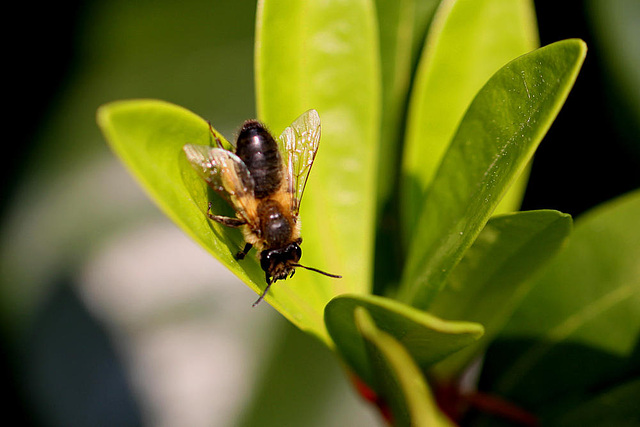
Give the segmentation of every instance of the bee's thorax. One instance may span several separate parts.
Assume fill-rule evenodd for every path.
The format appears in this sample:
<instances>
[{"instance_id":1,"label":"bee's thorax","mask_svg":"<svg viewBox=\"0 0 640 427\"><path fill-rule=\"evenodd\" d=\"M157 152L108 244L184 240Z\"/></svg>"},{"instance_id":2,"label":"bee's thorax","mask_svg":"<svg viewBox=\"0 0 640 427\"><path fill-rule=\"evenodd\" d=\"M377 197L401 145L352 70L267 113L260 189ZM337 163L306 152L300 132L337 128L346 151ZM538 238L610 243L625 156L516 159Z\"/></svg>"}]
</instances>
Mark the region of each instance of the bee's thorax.
<instances>
[{"instance_id":1,"label":"bee's thorax","mask_svg":"<svg viewBox=\"0 0 640 427\"><path fill-rule=\"evenodd\" d=\"M264 199L258 204L257 213L259 219L261 235L267 248L281 248L293 241L292 237L296 227L293 223L291 215L288 215L282 205L275 200L271 199Z\"/></svg>"}]
</instances>

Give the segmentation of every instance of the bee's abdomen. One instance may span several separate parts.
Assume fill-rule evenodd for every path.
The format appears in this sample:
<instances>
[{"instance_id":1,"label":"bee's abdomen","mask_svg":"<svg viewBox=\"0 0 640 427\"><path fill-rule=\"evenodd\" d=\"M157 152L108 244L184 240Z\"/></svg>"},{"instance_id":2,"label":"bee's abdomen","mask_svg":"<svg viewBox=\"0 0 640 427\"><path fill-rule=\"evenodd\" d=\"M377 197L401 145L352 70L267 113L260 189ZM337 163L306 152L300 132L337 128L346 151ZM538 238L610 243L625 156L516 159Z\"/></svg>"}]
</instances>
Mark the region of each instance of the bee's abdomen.
<instances>
[{"instance_id":1,"label":"bee's abdomen","mask_svg":"<svg viewBox=\"0 0 640 427\"><path fill-rule=\"evenodd\" d=\"M264 198L274 193L280 186L283 178L282 171L282 160L275 140L261 123L256 121L251 120L244 123L237 140L236 153L246 165L254 181L255 187L255 196L258 198Z\"/></svg>"},{"instance_id":2,"label":"bee's abdomen","mask_svg":"<svg viewBox=\"0 0 640 427\"><path fill-rule=\"evenodd\" d=\"M277 201L270 199L266 199L258 205L257 212L260 222L262 235L268 248L279 248L291 243L293 229L293 225L287 215L283 214L283 208Z\"/></svg>"}]
</instances>

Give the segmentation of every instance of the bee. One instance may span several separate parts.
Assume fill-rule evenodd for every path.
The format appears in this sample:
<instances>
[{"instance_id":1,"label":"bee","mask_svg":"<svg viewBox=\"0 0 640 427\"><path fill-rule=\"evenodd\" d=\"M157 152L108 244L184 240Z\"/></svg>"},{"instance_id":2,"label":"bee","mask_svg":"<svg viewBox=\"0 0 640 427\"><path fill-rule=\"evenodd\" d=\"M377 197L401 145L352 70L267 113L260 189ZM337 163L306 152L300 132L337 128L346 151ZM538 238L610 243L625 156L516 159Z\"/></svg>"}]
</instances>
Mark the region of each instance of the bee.
<instances>
[{"instance_id":1,"label":"bee","mask_svg":"<svg viewBox=\"0 0 640 427\"><path fill-rule=\"evenodd\" d=\"M212 202L208 203L207 216L211 220L229 227L242 229L246 246L235 255L236 259L242 260L254 246L258 252L257 257L265 273L266 287L253 306L263 300L272 284L277 281L292 277L298 267L336 278L342 277L299 264L301 256L301 226L299 216L300 205L308 177L318 149L321 131L320 119L316 110L309 110L296 119L276 140L261 122L254 120L245 121L237 138L234 153L226 149L211 128L217 147L186 144L183 149L189 162L210 187L227 200L236 212L236 218L212 214Z\"/></svg>"}]
</instances>

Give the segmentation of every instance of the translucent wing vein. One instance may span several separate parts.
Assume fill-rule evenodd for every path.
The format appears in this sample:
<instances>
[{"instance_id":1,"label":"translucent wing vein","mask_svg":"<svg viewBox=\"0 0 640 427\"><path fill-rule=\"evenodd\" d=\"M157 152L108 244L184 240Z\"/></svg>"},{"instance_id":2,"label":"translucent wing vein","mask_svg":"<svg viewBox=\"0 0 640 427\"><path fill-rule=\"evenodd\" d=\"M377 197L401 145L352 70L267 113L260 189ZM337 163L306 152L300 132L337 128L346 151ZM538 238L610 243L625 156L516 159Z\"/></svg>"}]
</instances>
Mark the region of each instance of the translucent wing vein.
<instances>
[{"instance_id":1,"label":"translucent wing vein","mask_svg":"<svg viewBox=\"0 0 640 427\"><path fill-rule=\"evenodd\" d=\"M253 200L254 196L254 182L247 167L237 155L224 149L198 145L186 144L183 148L187 158L192 166L211 188L225 198L244 219L248 222L255 217Z\"/></svg>"},{"instance_id":2,"label":"translucent wing vein","mask_svg":"<svg viewBox=\"0 0 640 427\"><path fill-rule=\"evenodd\" d=\"M320 118L316 110L309 110L296 119L292 124L283 131L279 138L280 149L284 159L288 184L288 190L292 195L292 203L291 210L296 216L299 211L301 201L309 174L315 158L320 140L321 130Z\"/></svg>"}]
</instances>

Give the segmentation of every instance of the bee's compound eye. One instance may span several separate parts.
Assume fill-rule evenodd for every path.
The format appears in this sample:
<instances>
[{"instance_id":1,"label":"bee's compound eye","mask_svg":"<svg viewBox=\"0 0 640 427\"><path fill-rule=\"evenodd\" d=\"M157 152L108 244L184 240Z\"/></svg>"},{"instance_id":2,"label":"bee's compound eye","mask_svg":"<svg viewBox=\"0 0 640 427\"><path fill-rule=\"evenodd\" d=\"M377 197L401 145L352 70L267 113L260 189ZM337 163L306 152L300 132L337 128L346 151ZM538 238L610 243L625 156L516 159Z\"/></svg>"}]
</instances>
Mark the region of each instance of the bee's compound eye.
<instances>
[{"instance_id":1,"label":"bee's compound eye","mask_svg":"<svg viewBox=\"0 0 640 427\"><path fill-rule=\"evenodd\" d=\"M287 249L287 253L292 261L296 262L296 263L300 260L301 256L301 250L300 246L296 243L292 243Z\"/></svg>"},{"instance_id":2,"label":"bee's compound eye","mask_svg":"<svg viewBox=\"0 0 640 427\"><path fill-rule=\"evenodd\" d=\"M270 251L263 251L260 256L260 263L261 267L265 272L269 272L271 267L272 261L272 252Z\"/></svg>"}]
</instances>

